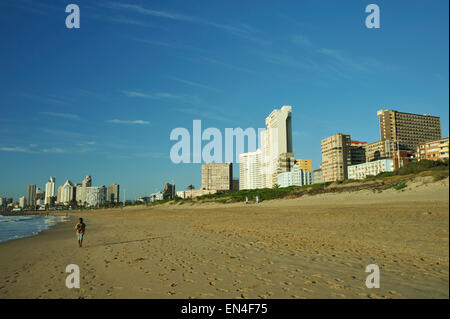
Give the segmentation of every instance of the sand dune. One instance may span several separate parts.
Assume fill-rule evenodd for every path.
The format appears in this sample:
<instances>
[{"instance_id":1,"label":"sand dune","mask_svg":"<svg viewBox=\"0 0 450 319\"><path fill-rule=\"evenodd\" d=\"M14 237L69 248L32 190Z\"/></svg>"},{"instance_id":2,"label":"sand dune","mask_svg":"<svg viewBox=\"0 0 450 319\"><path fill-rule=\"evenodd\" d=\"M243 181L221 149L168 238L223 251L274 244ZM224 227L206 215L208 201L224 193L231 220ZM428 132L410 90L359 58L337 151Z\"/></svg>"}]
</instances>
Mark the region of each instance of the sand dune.
<instances>
[{"instance_id":1,"label":"sand dune","mask_svg":"<svg viewBox=\"0 0 450 319\"><path fill-rule=\"evenodd\" d=\"M85 247L78 250L73 228L79 213L73 211L71 222L61 224L37 236L0 244L0 298L449 298L449 187L447 179L436 183L419 180L400 191L392 189L377 193L366 191L309 196L293 199L266 201L259 204L225 204L167 205L150 208L129 207L123 210L106 210L83 213L87 228ZM65 267L69 264L78 264L81 272L81 289L68 289L65 285L66 276ZM367 289L365 267L370 264L378 264L381 272L381 288Z\"/></svg>"}]
</instances>

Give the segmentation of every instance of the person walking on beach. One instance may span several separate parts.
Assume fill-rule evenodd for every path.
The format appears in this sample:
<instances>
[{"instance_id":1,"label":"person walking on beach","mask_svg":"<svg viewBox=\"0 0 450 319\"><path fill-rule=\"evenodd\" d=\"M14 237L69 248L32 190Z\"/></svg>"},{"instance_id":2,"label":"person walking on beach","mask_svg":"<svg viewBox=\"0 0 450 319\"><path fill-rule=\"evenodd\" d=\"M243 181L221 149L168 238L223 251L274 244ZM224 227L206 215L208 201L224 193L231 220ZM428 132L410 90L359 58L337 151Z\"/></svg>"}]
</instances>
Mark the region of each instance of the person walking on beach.
<instances>
[{"instance_id":1,"label":"person walking on beach","mask_svg":"<svg viewBox=\"0 0 450 319\"><path fill-rule=\"evenodd\" d=\"M79 222L78 223L75 227L77 235L79 248L82 248L83 237L84 235L86 226L84 222L83 223L83 218L79 218Z\"/></svg>"}]
</instances>

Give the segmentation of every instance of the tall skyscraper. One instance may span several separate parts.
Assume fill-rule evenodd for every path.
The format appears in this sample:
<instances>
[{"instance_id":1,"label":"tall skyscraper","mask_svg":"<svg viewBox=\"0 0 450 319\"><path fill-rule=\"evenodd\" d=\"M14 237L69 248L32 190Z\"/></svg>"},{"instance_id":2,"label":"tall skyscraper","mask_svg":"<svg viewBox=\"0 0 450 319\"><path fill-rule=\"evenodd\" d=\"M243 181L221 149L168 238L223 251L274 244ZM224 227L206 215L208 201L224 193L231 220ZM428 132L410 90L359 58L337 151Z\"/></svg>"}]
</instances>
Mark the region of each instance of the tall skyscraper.
<instances>
[{"instance_id":1,"label":"tall skyscraper","mask_svg":"<svg viewBox=\"0 0 450 319\"><path fill-rule=\"evenodd\" d=\"M79 203L83 205L86 201L86 188L92 186L92 179L90 175L87 175L82 181L81 189L80 190L80 194L77 194L77 201L79 201ZM77 187L77 191L78 193L78 189Z\"/></svg>"},{"instance_id":2,"label":"tall skyscraper","mask_svg":"<svg viewBox=\"0 0 450 319\"><path fill-rule=\"evenodd\" d=\"M112 184L108 186L108 192L107 201L109 201L111 203L118 203L119 201L120 188L118 184Z\"/></svg>"},{"instance_id":3,"label":"tall skyscraper","mask_svg":"<svg viewBox=\"0 0 450 319\"><path fill-rule=\"evenodd\" d=\"M54 196L55 196L55 177L51 176L49 180L46 184L45 191L45 205L50 204L51 200L49 199Z\"/></svg>"},{"instance_id":4,"label":"tall skyscraper","mask_svg":"<svg viewBox=\"0 0 450 319\"><path fill-rule=\"evenodd\" d=\"M278 174L291 171L294 164L294 155L292 151L292 106L285 105L279 109L274 109L266 119L266 129L260 132L260 148L256 152L244 153L240 155L240 174L239 189L264 188L273 188L277 183L277 178Z\"/></svg>"},{"instance_id":5,"label":"tall skyscraper","mask_svg":"<svg viewBox=\"0 0 450 319\"><path fill-rule=\"evenodd\" d=\"M379 118L380 132L380 139L385 140L390 139L399 144L400 150L406 150L415 151L417 146L422 143L442 139L441 132L440 118L435 116L399 112L394 110L379 110L377 114Z\"/></svg>"},{"instance_id":6,"label":"tall skyscraper","mask_svg":"<svg viewBox=\"0 0 450 319\"><path fill-rule=\"evenodd\" d=\"M280 110L276 109L272 111L265 121L266 129L260 133L262 157L261 167L262 171L262 188L272 188L277 182L277 175L283 172L287 172L291 170L294 164L294 155L292 151L292 106L285 105Z\"/></svg>"},{"instance_id":7,"label":"tall skyscraper","mask_svg":"<svg viewBox=\"0 0 450 319\"><path fill-rule=\"evenodd\" d=\"M351 153L350 149L351 141L350 135L339 133L335 135L321 140L322 162L322 173L324 182L335 181L339 181L347 179L348 175L347 169L348 165L351 165Z\"/></svg>"},{"instance_id":8,"label":"tall skyscraper","mask_svg":"<svg viewBox=\"0 0 450 319\"><path fill-rule=\"evenodd\" d=\"M34 184L29 184L27 188L27 192L26 203L28 207L34 207L36 202L36 185Z\"/></svg>"},{"instance_id":9,"label":"tall skyscraper","mask_svg":"<svg viewBox=\"0 0 450 319\"><path fill-rule=\"evenodd\" d=\"M232 190L233 184L232 186L233 172L233 167L232 163L208 163L202 165L202 189L207 190L213 190L228 191Z\"/></svg>"},{"instance_id":10,"label":"tall skyscraper","mask_svg":"<svg viewBox=\"0 0 450 319\"><path fill-rule=\"evenodd\" d=\"M25 208L26 206L26 201L25 197L20 197L19 200L19 207L21 208Z\"/></svg>"},{"instance_id":11,"label":"tall skyscraper","mask_svg":"<svg viewBox=\"0 0 450 319\"><path fill-rule=\"evenodd\" d=\"M74 187L71 181L67 180L62 186L61 193L61 203L65 203L63 204L70 203L73 199L74 201Z\"/></svg>"}]
</instances>

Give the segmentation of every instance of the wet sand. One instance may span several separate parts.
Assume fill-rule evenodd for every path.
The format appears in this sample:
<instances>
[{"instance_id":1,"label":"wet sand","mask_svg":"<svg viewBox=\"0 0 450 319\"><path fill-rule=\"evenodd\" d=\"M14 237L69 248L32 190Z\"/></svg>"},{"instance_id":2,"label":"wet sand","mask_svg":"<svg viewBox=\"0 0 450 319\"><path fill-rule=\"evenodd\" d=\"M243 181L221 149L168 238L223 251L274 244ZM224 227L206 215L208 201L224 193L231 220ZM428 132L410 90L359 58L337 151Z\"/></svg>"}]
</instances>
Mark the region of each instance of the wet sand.
<instances>
[{"instance_id":1,"label":"wet sand","mask_svg":"<svg viewBox=\"0 0 450 319\"><path fill-rule=\"evenodd\" d=\"M417 182L400 191L391 189L378 193L370 191L306 196L296 199L266 201L259 204L205 204L163 205L150 208L143 207L103 210L81 213L87 226L84 249L77 248L74 226L80 213L71 211L71 221L60 224L34 237L20 239L0 244L0 298L449 298L449 185L447 180L434 183ZM76 264L80 267L81 289L69 289L64 285L68 274L64 270L68 264ZM380 288L368 289L365 285L366 276L365 267L370 264L378 264L381 273Z\"/></svg>"}]
</instances>

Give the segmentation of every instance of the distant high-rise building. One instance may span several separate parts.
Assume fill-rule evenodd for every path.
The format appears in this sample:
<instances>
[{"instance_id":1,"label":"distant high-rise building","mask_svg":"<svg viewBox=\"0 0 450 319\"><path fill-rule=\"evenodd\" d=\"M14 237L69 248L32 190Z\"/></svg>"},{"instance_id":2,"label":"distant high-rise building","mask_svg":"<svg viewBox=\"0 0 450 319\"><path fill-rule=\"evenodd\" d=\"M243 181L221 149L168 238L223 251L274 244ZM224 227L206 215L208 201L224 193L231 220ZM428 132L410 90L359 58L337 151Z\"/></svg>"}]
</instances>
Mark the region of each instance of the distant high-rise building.
<instances>
[{"instance_id":1,"label":"distant high-rise building","mask_svg":"<svg viewBox=\"0 0 450 319\"><path fill-rule=\"evenodd\" d=\"M118 184L112 184L108 186L108 194L107 201L109 201L111 203L118 203L119 201L120 188Z\"/></svg>"},{"instance_id":2,"label":"distant high-rise building","mask_svg":"<svg viewBox=\"0 0 450 319\"><path fill-rule=\"evenodd\" d=\"M321 165L324 183L325 182L341 181L347 179L348 175L347 170L348 165L351 165L351 149L350 151L351 140L350 135L339 133L335 135L321 140L322 161Z\"/></svg>"},{"instance_id":3,"label":"distant high-rise building","mask_svg":"<svg viewBox=\"0 0 450 319\"><path fill-rule=\"evenodd\" d=\"M82 186L87 187L91 187L92 185L92 180L91 175L90 177L89 175L85 177L82 181Z\"/></svg>"},{"instance_id":4,"label":"distant high-rise building","mask_svg":"<svg viewBox=\"0 0 450 319\"><path fill-rule=\"evenodd\" d=\"M240 154L239 167L240 165L239 190L252 189L257 189L262 188L261 163L261 149L256 150L258 151L245 153Z\"/></svg>"},{"instance_id":5,"label":"distant high-rise building","mask_svg":"<svg viewBox=\"0 0 450 319\"><path fill-rule=\"evenodd\" d=\"M202 165L202 184L201 188L205 190L211 190L228 191L232 190L233 164L231 163L209 163Z\"/></svg>"},{"instance_id":6,"label":"distant high-rise building","mask_svg":"<svg viewBox=\"0 0 450 319\"><path fill-rule=\"evenodd\" d=\"M36 202L36 185L34 184L29 184L27 188L27 192L26 203L28 207L34 207Z\"/></svg>"},{"instance_id":7,"label":"distant high-rise building","mask_svg":"<svg viewBox=\"0 0 450 319\"><path fill-rule=\"evenodd\" d=\"M25 208L26 206L26 200L24 196L22 197L20 197L19 200L19 207L21 208Z\"/></svg>"},{"instance_id":8,"label":"distant high-rise building","mask_svg":"<svg viewBox=\"0 0 450 319\"><path fill-rule=\"evenodd\" d=\"M61 193L61 203L67 204L74 200L74 187L71 181L67 180L62 186Z\"/></svg>"},{"instance_id":9,"label":"distant high-rise building","mask_svg":"<svg viewBox=\"0 0 450 319\"><path fill-rule=\"evenodd\" d=\"M175 186L174 184L166 183L164 187L164 191L163 196L164 199L171 199L175 198L176 195Z\"/></svg>"},{"instance_id":10,"label":"distant high-rise building","mask_svg":"<svg viewBox=\"0 0 450 319\"><path fill-rule=\"evenodd\" d=\"M299 168L300 169L307 172L312 172L313 170L312 159L296 159L295 162L296 166L297 164Z\"/></svg>"},{"instance_id":11,"label":"distant high-rise building","mask_svg":"<svg viewBox=\"0 0 450 319\"><path fill-rule=\"evenodd\" d=\"M377 114L379 118L380 132L380 139L385 140L390 139L399 144L400 150L405 150L416 151L417 145L427 142L442 139L441 132L440 118L435 116L399 112L394 110L379 110Z\"/></svg>"},{"instance_id":12,"label":"distant high-rise building","mask_svg":"<svg viewBox=\"0 0 450 319\"><path fill-rule=\"evenodd\" d=\"M294 155L292 151L292 106L285 105L280 109L274 109L266 119L266 130L261 131L260 134L261 142L260 140L262 154L261 159L261 166L262 188L272 188L277 182L277 177L280 173L290 171L294 164Z\"/></svg>"},{"instance_id":13,"label":"distant high-rise building","mask_svg":"<svg viewBox=\"0 0 450 319\"><path fill-rule=\"evenodd\" d=\"M81 190L80 188L79 196L77 193L77 201L81 204L83 205L86 201L85 191L87 187L91 187L92 185L92 179L90 175L87 175L82 181ZM78 187L77 190L78 192Z\"/></svg>"},{"instance_id":14,"label":"distant high-rise building","mask_svg":"<svg viewBox=\"0 0 450 319\"><path fill-rule=\"evenodd\" d=\"M84 187L85 202L87 206L92 207L97 207L104 204L106 202L107 196L107 190L105 186L95 187L90 186L90 187Z\"/></svg>"},{"instance_id":15,"label":"distant high-rise building","mask_svg":"<svg viewBox=\"0 0 450 319\"><path fill-rule=\"evenodd\" d=\"M51 176L49 180L46 184L45 191L45 205L50 204L50 197L56 196L55 195L55 177Z\"/></svg>"},{"instance_id":16,"label":"distant high-rise building","mask_svg":"<svg viewBox=\"0 0 450 319\"><path fill-rule=\"evenodd\" d=\"M63 202L61 200L62 192L62 186L59 186L57 189L57 197L56 201L58 204Z\"/></svg>"}]
</instances>

